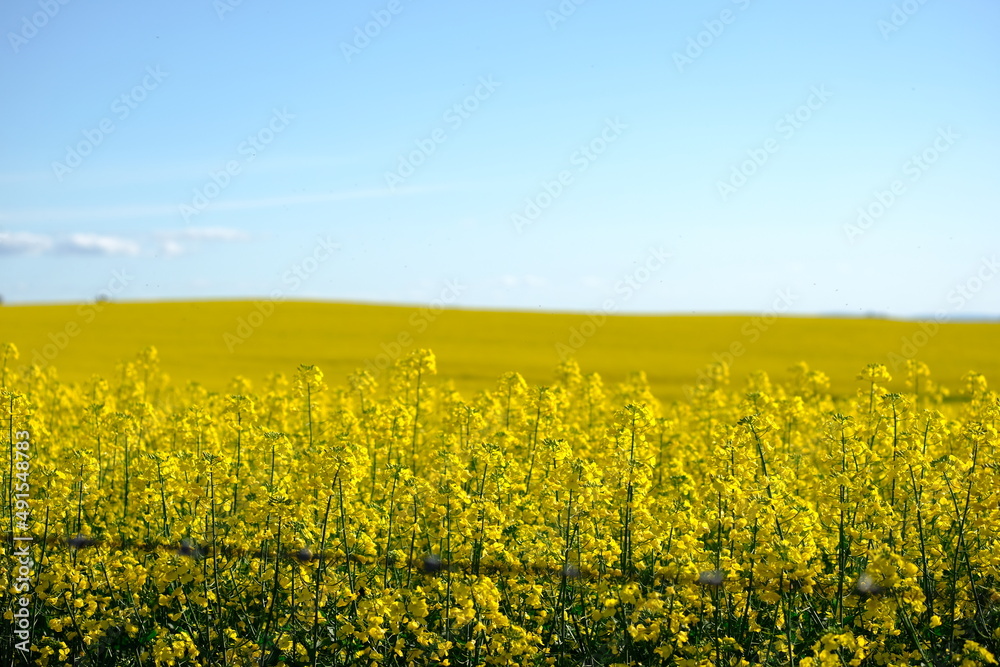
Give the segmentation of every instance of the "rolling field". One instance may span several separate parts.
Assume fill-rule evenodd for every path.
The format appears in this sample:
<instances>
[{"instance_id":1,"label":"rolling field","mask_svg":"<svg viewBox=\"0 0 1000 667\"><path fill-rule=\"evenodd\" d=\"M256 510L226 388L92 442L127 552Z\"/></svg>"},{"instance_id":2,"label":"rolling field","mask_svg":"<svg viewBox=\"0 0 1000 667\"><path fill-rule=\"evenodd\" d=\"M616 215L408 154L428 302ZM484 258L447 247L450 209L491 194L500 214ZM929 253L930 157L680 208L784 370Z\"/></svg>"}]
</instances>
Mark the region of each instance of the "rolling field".
<instances>
[{"instance_id":1,"label":"rolling field","mask_svg":"<svg viewBox=\"0 0 1000 667\"><path fill-rule=\"evenodd\" d=\"M881 321L723 317L622 317L588 322L588 316L474 312L292 303L253 318L248 302L2 308L0 348L0 432L9 460L0 467L3 489L0 589L0 653L18 664L98 666L109 665L628 665L738 666L993 665L1000 650L1000 399L994 389L996 324L930 325ZM38 354L52 366L26 365Z\"/></svg>"},{"instance_id":2,"label":"rolling field","mask_svg":"<svg viewBox=\"0 0 1000 667\"><path fill-rule=\"evenodd\" d=\"M281 302L266 316L251 302L143 303L0 307L0 339L15 343L21 351L20 364L36 361L57 366L62 380L80 383L95 373L109 375L117 363L151 344L158 349L164 371L178 379L198 381L211 390L221 391L239 374L256 383L273 372L291 373L301 363L314 364L339 383L359 367L378 374L391 362L420 347L435 350L441 372L465 392L490 387L502 373L516 369L531 383L549 382L562 352L572 352L584 370L599 372L606 381L621 381L629 371L645 370L654 394L663 401L680 398L714 361L727 360L737 387L751 370L763 369L776 379L786 378L789 366L801 360L829 375L835 395L854 391L853 375L867 363L883 363L892 371L901 371L903 359L916 354L944 385L956 385L964 373L974 369L993 381L1000 377L1000 323L946 323L938 325L888 320L746 316L610 316L604 321L580 314L469 311L322 303Z\"/></svg>"}]
</instances>

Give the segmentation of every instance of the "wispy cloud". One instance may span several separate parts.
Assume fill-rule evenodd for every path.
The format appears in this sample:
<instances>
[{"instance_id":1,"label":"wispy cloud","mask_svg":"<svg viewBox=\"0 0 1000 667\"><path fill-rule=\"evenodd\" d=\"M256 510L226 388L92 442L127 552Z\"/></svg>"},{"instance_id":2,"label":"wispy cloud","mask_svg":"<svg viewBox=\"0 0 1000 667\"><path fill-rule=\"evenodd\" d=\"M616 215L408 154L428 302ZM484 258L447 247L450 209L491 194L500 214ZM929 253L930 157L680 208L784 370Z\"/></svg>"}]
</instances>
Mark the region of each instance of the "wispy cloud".
<instances>
[{"instance_id":1,"label":"wispy cloud","mask_svg":"<svg viewBox=\"0 0 1000 667\"><path fill-rule=\"evenodd\" d=\"M53 244L50 237L26 232L0 232L0 254L9 255L32 254L38 254L49 250Z\"/></svg>"},{"instance_id":2,"label":"wispy cloud","mask_svg":"<svg viewBox=\"0 0 1000 667\"><path fill-rule=\"evenodd\" d=\"M172 257L182 254L188 250L186 243L215 242L237 242L250 240L250 235L243 231L238 229L222 227L188 227L175 229L161 230L154 233L159 242L161 252L168 257Z\"/></svg>"},{"instance_id":3,"label":"wispy cloud","mask_svg":"<svg viewBox=\"0 0 1000 667\"><path fill-rule=\"evenodd\" d=\"M89 188L118 187L124 184L162 184L166 182L186 183L195 175L207 174L219 168L218 159L207 157L203 159L162 164L134 163L117 168L103 168L89 167L74 176L74 180ZM302 156L274 157L266 161L253 164L256 173L308 171L320 169L338 169L360 164L363 160L361 155L337 156ZM52 170L22 170L0 170L0 185L20 184L51 185L54 180Z\"/></svg>"},{"instance_id":4,"label":"wispy cloud","mask_svg":"<svg viewBox=\"0 0 1000 667\"><path fill-rule=\"evenodd\" d=\"M139 256L151 241L158 246L161 255L172 257L188 251L192 247L207 243L231 243L251 240L251 235L240 229L224 227L189 227L187 228L163 229L137 239L116 235L82 232L54 235L19 231L11 232L0 232L0 255L44 255L121 256Z\"/></svg>"},{"instance_id":5,"label":"wispy cloud","mask_svg":"<svg viewBox=\"0 0 1000 667\"><path fill-rule=\"evenodd\" d=\"M174 216L180 218L179 203L169 204L154 204L34 208L11 210L0 210L0 224L12 225L36 223L103 221L121 219L130 219ZM385 198L445 191L451 187L400 187L391 193L386 187L342 192L292 195L250 199L213 201L210 207L214 210L247 210L304 204L377 198Z\"/></svg>"},{"instance_id":6,"label":"wispy cloud","mask_svg":"<svg viewBox=\"0 0 1000 667\"><path fill-rule=\"evenodd\" d=\"M185 251L185 247L180 243L175 240L169 239L165 239L161 241L160 246L162 254L168 257L174 257L183 254Z\"/></svg>"},{"instance_id":7,"label":"wispy cloud","mask_svg":"<svg viewBox=\"0 0 1000 667\"><path fill-rule=\"evenodd\" d=\"M0 232L0 254L17 255L44 254L103 255L119 255L134 256L140 253L140 245L134 241L121 237L87 233L74 233L59 238L26 232Z\"/></svg>"},{"instance_id":8,"label":"wispy cloud","mask_svg":"<svg viewBox=\"0 0 1000 667\"><path fill-rule=\"evenodd\" d=\"M250 235L243 231L238 229L222 227L189 227L157 231L156 236L162 239L176 239L226 241L242 241L250 239Z\"/></svg>"},{"instance_id":9,"label":"wispy cloud","mask_svg":"<svg viewBox=\"0 0 1000 667\"><path fill-rule=\"evenodd\" d=\"M131 240L120 237L95 234L91 233L74 233L65 238L58 241L55 246L57 252L69 254L100 255L121 255L134 256L139 254L140 250L139 244Z\"/></svg>"},{"instance_id":10,"label":"wispy cloud","mask_svg":"<svg viewBox=\"0 0 1000 667\"><path fill-rule=\"evenodd\" d=\"M505 274L499 277L499 282L502 287L509 289L524 287L531 288L540 288L548 286L548 281L543 277L529 274L523 275Z\"/></svg>"}]
</instances>

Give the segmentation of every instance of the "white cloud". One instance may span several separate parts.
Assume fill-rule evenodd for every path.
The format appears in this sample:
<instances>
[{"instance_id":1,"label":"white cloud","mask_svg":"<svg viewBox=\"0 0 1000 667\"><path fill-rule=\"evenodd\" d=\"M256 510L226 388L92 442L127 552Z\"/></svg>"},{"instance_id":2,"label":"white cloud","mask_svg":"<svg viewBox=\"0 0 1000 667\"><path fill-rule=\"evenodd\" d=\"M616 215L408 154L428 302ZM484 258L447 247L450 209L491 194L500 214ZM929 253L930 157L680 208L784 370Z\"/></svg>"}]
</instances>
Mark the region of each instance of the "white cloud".
<instances>
[{"instance_id":1,"label":"white cloud","mask_svg":"<svg viewBox=\"0 0 1000 667\"><path fill-rule=\"evenodd\" d=\"M70 254L103 255L123 255L134 256L139 254L140 246L136 242L120 237L102 235L90 233L74 233L56 243L56 251Z\"/></svg>"},{"instance_id":2,"label":"white cloud","mask_svg":"<svg viewBox=\"0 0 1000 667\"><path fill-rule=\"evenodd\" d=\"M123 255L134 256L139 254L140 248L139 244L126 238L88 233L74 233L60 238L26 232L0 232L0 254L72 254L95 255Z\"/></svg>"},{"instance_id":3,"label":"white cloud","mask_svg":"<svg viewBox=\"0 0 1000 667\"><path fill-rule=\"evenodd\" d=\"M180 206L191 202L180 202L172 204L137 204L67 207L47 207L0 210L0 224L18 224L96 221L159 217L181 217ZM447 191L453 189L449 186L406 186L398 188L393 192L386 188L374 188L345 192L287 195L237 200L220 199L211 203L208 209L218 211L235 211L364 199L378 199Z\"/></svg>"},{"instance_id":4,"label":"white cloud","mask_svg":"<svg viewBox=\"0 0 1000 667\"><path fill-rule=\"evenodd\" d=\"M505 274L499 277L499 282L503 288L508 289L522 288L537 289L546 287L550 284L547 279L543 277L531 274L519 275Z\"/></svg>"},{"instance_id":5,"label":"white cloud","mask_svg":"<svg viewBox=\"0 0 1000 667\"><path fill-rule=\"evenodd\" d=\"M0 254L7 254L11 255L20 254L35 254L44 252L48 250L52 247L53 243L51 237L25 232L0 232Z\"/></svg>"},{"instance_id":6,"label":"white cloud","mask_svg":"<svg viewBox=\"0 0 1000 667\"><path fill-rule=\"evenodd\" d=\"M184 253L184 246L176 241L170 239L166 239L161 242L161 249L164 255L168 257L174 257Z\"/></svg>"},{"instance_id":7,"label":"white cloud","mask_svg":"<svg viewBox=\"0 0 1000 667\"><path fill-rule=\"evenodd\" d=\"M190 227L178 229L166 230L155 233L160 237L164 239L178 239L201 240L224 241L241 241L248 240L250 237L247 233L237 229L220 227Z\"/></svg>"},{"instance_id":8,"label":"white cloud","mask_svg":"<svg viewBox=\"0 0 1000 667\"><path fill-rule=\"evenodd\" d=\"M220 227L188 227L176 229L163 230L155 232L155 236L159 239L161 252L168 257L175 257L187 251L188 247L185 242L199 243L204 241L219 242L237 242L249 240L250 235L239 229Z\"/></svg>"}]
</instances>

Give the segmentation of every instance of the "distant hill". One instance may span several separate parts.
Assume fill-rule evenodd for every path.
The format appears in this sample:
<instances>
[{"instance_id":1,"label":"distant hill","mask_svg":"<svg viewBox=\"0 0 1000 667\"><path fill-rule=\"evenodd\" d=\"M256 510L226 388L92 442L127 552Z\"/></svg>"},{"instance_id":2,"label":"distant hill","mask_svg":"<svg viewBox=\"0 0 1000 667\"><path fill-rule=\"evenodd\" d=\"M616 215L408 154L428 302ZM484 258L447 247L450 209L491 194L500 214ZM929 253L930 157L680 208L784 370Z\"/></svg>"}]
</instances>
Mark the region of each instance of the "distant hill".
<instances>
[{"instance_id":1,"label":"distant hill","mask_svg":"<svg viewBox=\"0 0 1000 667\"><path fill-rule=\"evenodd\" d=\"M929 365L934 379L955 387L966 370L978 370L994 384L1000 380L1000 323L954 322L938 325L870 318L765 318L760 315L694 316L611 316L563 313L504 312L305 302L186 302L0 306L0 342L15 342L22 356L16 365L34 362L54 364L63 380L82 381L97 373L109 378L117 361L132 358L148 344L158 347L163 369L177 381L196 380L212 390L225 391L231 378L241 374L256 384L273 372L293 373L300 363L318 364L332 383L341 383L354 369L366 367L384 379L380 371L392 359L420 346L434 349L440 375L452 378L463 392L494 386L502 372L516 370L536 384L550 381L561 354L574 354L585 372L598 371L610 385L633 370L644 370L660 399L679 398L713 360L731 360L733 385L740 388L748 372L761 368L777 379L786 377L788 366L800 360L830 375L835 393L853 392L858 384L853 378L867 362L886 363L901 386L903 358L914 354Z\"/></svg>"}]
</instances>

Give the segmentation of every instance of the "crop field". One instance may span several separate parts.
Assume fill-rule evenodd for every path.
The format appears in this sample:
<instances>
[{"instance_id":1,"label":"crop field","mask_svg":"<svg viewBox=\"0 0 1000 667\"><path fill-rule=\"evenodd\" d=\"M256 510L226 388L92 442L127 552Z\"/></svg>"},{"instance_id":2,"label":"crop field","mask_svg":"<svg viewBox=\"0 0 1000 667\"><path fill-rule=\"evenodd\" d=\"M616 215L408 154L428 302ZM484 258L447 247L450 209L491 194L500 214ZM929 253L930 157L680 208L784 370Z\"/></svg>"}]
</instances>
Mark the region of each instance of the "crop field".
<instances>
[{"instance_id":1,"label":"crop field","mask_svg":"<svg viewBox=\"0 0 1000 667\"><path fill-rule=\"evenodd\" d=\"M9 0L0 4L8 51L0 71L8 131L0 147L0 667L1000 667L1000 231L998 209L1000 2L584 2L242 2L129 3Z\"/></svg>"},{"instance_id":2,"label":"crop field","mask_svg":"<svg viewBox=\"0 0 1000 667\"><path fill-rule=\"evenodd\" d=\"M145 306L108 306L106 317L65 345L55 366L32 365L25 355L66 312L6 307L4 333L19 342L2 344L0 424L10 457L3 469L5 539L3 655L50 665L476 665L987 665L1000 649L1000 400L983 373L946 364L945 382L920 359L826 370L757 351L733 362L784 366L776 378L759 368L736 380L724 358L693 370L703 355L681 338L662 347L689 355L687 370L660 371L659 393L645 372L623 368L627 344L597 367L618 369L613 382L572 358L553 364L544 382L529 381L515 370L522 350L535 378L542 331L572 326L583 316L561 315L522 328L526 341L449 376L445 361L421 346L404 350L384 368L364 369L360 323L348 318L318 328L335 331L320 360L357 366L339 381L314 360L321 336L261 328L231 360L194 335L187 377L167 376L159 350L149 346L106 369L111 352L156 328ZM435 327L457 370L495 334L505 315L446 312ZM708 318L623 318L593 336L592 349L637 327L713 331ZM273 344L272 371L259 380L221 373L263 344ZM828 328L885 329L868 340L892 340L916 324L830 320ZM930 343L989 336L993 325L944 325ZM802 339L787 355L828 359L829 335ZM819 320L778 320L774 337L818 330ZM103 337L97 327L125 316L148 327ZM970 343L954 355L979 355L980 368L995 369L995 349ZM448 340L475 317L484 329L478 340ZM180 340L161 328L159 342L180 358ZM60 380L64 360L74 380L85 370L105 369L79 382ZM390 327L408 314L376 309ZM163 306L170 315L193 304ZM686 392L675 379L692 377Z\"/></svg>"},{"instance_id":3,"label":"crop field","mask_svg":"<svg viewBox=\"0 0 1000 667\"><path fill-rule=\"evenodd\" d=\"M336 384L361 367L380 379L390 364L417 348L434 349L442 376L454 381L458 390L470 394L493 385L501 374L517 369L531 385L551 382L553 367L570 356L611 383L624 381L629 372L644 370L655 396L667 402L685 397L685 388L704 380L711 363L728 362L735 385L742 386L753 371L764 370L777 379L785 379L793 362L805 361L829 374L833 394L846 397L855 391L854 374L867 363L882 363L899 376L906 358L916 357L928 364L943 387L958 387L965 373L973 369L994 380L1000 378L1000 323L945 322L940 324L874 319L775 317L773 313L748 316L673 316L669 317L485 311L304 302L225 302L127 303L0 307L0 340L16 343L22 355L16 365L55 366L62 381L85 382L94 374L109 376L118 362L152 344L158 349L163 370L179 382L196 381L211 391L224 392L237 374L258 383L274 372L292 372L301 363L318 365Z\"/></svg>"}]
</instances>

